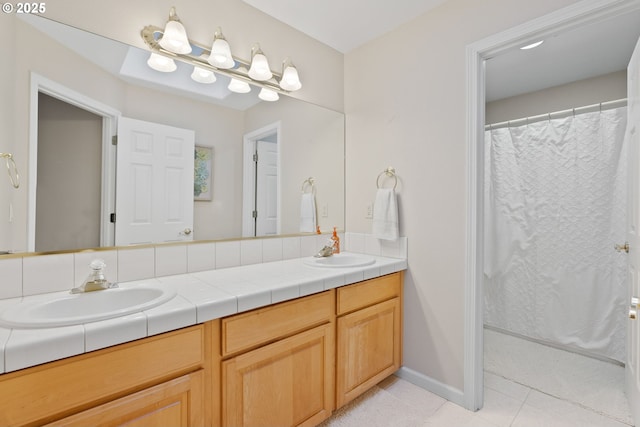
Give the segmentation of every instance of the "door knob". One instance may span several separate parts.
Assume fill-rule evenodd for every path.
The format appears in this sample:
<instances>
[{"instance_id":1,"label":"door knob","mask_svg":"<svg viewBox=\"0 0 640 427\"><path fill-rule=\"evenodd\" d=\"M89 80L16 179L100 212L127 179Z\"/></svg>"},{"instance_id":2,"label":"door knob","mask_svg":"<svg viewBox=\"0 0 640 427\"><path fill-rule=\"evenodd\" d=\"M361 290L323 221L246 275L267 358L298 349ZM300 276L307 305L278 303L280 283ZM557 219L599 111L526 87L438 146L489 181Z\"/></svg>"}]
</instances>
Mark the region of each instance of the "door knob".
<instances>
[{"instance_id":1,"label":"door knob","mask_svg":"<svg viewBox=\"0 0 640 427\"><path fill-rule=\"evenodd\" d=\"M628 242L626 242L622 245L620 244L616 244L615 243L614 248L617 252L622 252L629 253L629 246Z\"/></svg>"},{"instance_id":2,"label":"door knob","mask_svg":"<svg viewBox=\"0 0 640 427\"><path fill-rule=\"evenodd\" d=\"M634 296L634 297L631 298L631 304L630 306L628 315L630 319L635 320L637 317L637 313L638 309L640 306L640 298Z\"/></svg>"},{"instance_id":3,"label":"door knob","mask_svg":"<svg viewBox=\"0 0 640 427\"><path fill-rule=\"evenodd\" d=\"M181 233L185 235L190 235L192 232L193 231L189 228L185 228L183 232Z\"/></svg>"}]
</instances>

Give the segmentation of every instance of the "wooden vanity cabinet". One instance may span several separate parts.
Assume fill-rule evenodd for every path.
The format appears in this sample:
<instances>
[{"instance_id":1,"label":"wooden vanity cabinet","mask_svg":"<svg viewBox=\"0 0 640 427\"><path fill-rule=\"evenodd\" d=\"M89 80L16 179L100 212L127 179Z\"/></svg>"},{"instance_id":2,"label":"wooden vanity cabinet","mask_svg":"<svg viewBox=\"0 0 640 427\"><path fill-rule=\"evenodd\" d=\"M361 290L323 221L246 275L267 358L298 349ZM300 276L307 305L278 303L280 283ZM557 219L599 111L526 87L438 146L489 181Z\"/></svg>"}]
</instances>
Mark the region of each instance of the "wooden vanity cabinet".
<instances>
[{"instance_id":1,"label":"wooden vanity cabinet","mask_svg":"<svg viewBox=\"0 0 640 427\"><path fill-rule=\"evenodd\" d=\"M222 426L242 426L259 427L314 426L330 416L334 405L334 344L335 292L333 290L241 314L222 320Z\"/></svg>"},{"instance_id":2,"label":"wooden vanity cabinet","mask_svg":"<svg viewBox=\"0 0 640 427\"><path fill-rule=\"evenodd\" d=\"M211 364L215 333L213 325L220 321L215 321L176 331L6 374L0 375L0 426L41 425L72 426L115 426L119 425L138 426L201 426L210 425L216 407L206 402L214 388Z\"/></svg>"},{"instance_id":3,"label":"wooden vanity cabinet","mask_svg":"<svg viewBox=\"0 0 640 427\"><path fill-rule=\"evenodd\" d=\"M399 369L402 361L402 273L396 273L341 288L337 290L336 395L336 409L341 407Z\"/></svg>"}]
</instances>

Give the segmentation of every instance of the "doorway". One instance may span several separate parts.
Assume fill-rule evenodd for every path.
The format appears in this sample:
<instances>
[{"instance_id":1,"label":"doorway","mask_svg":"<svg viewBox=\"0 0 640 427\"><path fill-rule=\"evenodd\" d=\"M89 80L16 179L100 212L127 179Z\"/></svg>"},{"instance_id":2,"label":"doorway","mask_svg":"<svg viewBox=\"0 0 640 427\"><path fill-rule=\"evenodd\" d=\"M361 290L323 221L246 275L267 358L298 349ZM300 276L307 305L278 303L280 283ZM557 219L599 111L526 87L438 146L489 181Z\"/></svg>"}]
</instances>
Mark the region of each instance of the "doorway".
<instances>
[{"instance_id":1,"label":"doorway","mask_svg":"<svg viewBox=\"0 0 640 427\"><path fill-rule=\"evenodd\" d=\"M243 154L243 233L243 237L256 237L280 234L281 230L281 217L279 213L281 205L280 162L281 131L280 122L276 122L244 135Z\"/></svg>"},{"instance_id":2,"label":"doorway","mask_svg":"<svg viewBox=\"0 0 640 427\"><path fill-rule=\"evenodd\" d=\"M467 133L468 147L468 182L467 251L465 295L465 362L464 405L469 409L475 410L482 407L484 395L483 361L483 305L484 293L483 289L484 245L483 215L484 199L484 138L485 72L483 63L485 59L499 54L514 46L522 45L534 38L540 38L579 26L638 9L640 5L634 1L624 1L620 2L603 0L598 2L581 2L523 25L496 35L468 46L467 53L468 90L467 94L468 114Z\"/></svg>"},{"instance_id":3,"label":"doorway","mask_svg":"<svg viewBox=\"0 0 640 427\"><path fill-rule=\"evenodd\" d=\"M36 196L36 229L35 250L39 252L98 247L100 243L102 145L102 117L42 93L38 95L38 178Z\"/></svg>"},{"instance_id":4,"label":"doorway","mask_svg":"<svg viewBox=\"0 0 640 427\"><path fill-rule=\"evenodd\" d=\"M111 138L116 135L118 118L120 117L120 112L105 104L99 102L36 73L31 73L30 83L29 122L29 142L28 187L27 250L31 252L36 251L36 214L37 210L39 133L39 99L42 94L67 104L71 107L78 108L85 112L99 117L101 162L99 166L100 182L99 245L95 246L113 246L115 233L114 225L109 215L115 211L115 188L116 150ZM73 249L80 248L76 245Z\"/></svg>"}]
</instances>

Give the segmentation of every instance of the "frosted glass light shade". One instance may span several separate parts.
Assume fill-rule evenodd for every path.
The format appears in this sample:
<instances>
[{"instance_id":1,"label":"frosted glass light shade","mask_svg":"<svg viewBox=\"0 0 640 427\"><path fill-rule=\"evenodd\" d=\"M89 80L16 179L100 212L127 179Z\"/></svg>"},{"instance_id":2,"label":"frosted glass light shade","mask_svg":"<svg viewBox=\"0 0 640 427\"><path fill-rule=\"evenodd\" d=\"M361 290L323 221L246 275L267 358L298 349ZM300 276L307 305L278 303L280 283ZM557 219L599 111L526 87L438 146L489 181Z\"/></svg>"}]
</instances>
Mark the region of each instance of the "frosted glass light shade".
<instances>
[{"instance_id":1,"label":"frosted glass light shade","mask_svg":"<svg viewBox=\"0 0 640 427\"><path fill-rule=\"evenodd\" d=\"M279 100L279 96L278 93L270 89L264 88L262 88L258 96L262 100L271 102Z\"/></svg>"},{"instance_id":2,"label":"frosted glass light shade","mask_svg":"<svg viewBox=\"0 0 640 427\"><path fill-rule=\"evenodd\" d=\"M201 67L195 66L192 73L191 77L194 81L205 84L210 84L215 82L216 80L215 74L211 71Z\"/></svg>"},{"instance_id":3,"label":"frosted glass light shade","mask_svg":"<svg viewBox=\"0 0 640 427\"><path fill-rule=\"evenodd\" d=\"M217 34L211 48L211 53L208 59L209 64L222 69L227 69L231 68L236 64L232 56L229 44L221 35L219 37Z\"/></svg>"},{"instance_id":4,"label":"frosted glass light shade","mask_svg":"<svg viewBox=\"0 0 640 427\"><path fill-rule=\"evenodd\" d=\"M167 22L164 30L163 35L159 42L160 46L169 51L174 53L183 54L191 53L192 48L187 37L185 28L179 21L171 20Z\"/></svg>"},{"instance_id":5,"label":"frosted glass light shade","mask_svg":"<svg viewBox=\"0 0 640 427\"><path fill-rule=\"evenodd\" d=\"M289 65L284 68L283 75L280 82L280 87L285 90L289 91L293 91L298 90L302 87L298 74L297 70L294 65Z\"/></svg>"},{"instance_id":6,"label":"frosted glass light shade","mask_svg":"<svg viewBox=\"0 0 640 427\"><path fill-rule=\"evenodd\" d=\"M148 66L153 69L157 71L164 72L172 72L176 70L177 66L174 60L159 54L152 52L147 62Z\"/></svg>"},{"instance_id":7,"label":"frosted glass light shade","mask_svg":"<svg viewBox=\"0 0 640 427\"><path fill-rule=\"evenodd\" d=\"M259 50L253 56L250 68L248 73L251 78L258 81L265 81L271 79L273 75L270 69L266 56Z\"/></svg>"},{"instance_id":8,"label":"frosted glass light shade","mask_svg":"<svg viewBox=\"0 0 640 427\"><path fill-rule=\"evenodd\" d=\"M247 93L251 91L250 85L245 81L234 78L232 78L228 86L229 90L236 93ZM246 73L246 68L242 67L238 67L238 71Z\"/></svg>"}]
</instances>

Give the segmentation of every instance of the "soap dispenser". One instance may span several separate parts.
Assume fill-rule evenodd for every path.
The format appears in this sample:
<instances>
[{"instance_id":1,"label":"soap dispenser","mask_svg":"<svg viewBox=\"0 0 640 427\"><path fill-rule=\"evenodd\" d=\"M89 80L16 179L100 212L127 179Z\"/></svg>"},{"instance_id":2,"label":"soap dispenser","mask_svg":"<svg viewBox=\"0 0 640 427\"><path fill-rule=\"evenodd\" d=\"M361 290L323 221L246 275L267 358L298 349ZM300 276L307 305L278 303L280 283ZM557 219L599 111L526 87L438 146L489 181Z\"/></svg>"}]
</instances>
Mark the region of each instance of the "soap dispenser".
<instances>
[{"instance_id":1,"label":"soap dispenser","mask_svg":"<svg viewBox=\"0 0 640 427\"><path fill-rule=\"evenodd\" d=\"M336 228L337 227L333 227L333 234L331 238L333 242L333 253L335 254L339 254L340 252L340 239L337 233Z\"/></svg>"}]
</instances>

